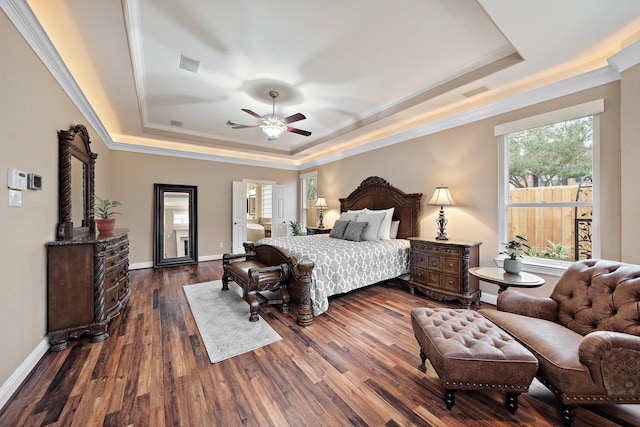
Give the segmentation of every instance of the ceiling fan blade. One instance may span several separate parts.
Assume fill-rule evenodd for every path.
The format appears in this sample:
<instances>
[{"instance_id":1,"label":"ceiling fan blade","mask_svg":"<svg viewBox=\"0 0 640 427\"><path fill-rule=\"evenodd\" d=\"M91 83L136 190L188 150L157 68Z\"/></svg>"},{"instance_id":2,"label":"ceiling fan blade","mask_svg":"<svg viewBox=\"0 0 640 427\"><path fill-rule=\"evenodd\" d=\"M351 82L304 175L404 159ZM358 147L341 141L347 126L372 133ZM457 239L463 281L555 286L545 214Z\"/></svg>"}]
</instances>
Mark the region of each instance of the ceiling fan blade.
<instances>
[{"instance_id":1,"label":"ceiling fan blade","mask_svg":"<svg viewBox=\"0 0 640 427\"><path fill-rule=\"evenodd\" d=\"M292 123L298 121L306 119L306 116L301 113L298 113L282 119L282 121L286 124Z\"/></svg>"},{"instance_id":2,"label":"ceiling fan blade","mask_svg":"<svg viewBox=\"0 0 640 427\"><path fill-rule=\"evenodd\" d=\"M295 128L289 127L287 127L287 131L295 133L306 136L310 136L312 134L311 132Z\"/></svg>"},{"instance_id":3,"label":"ceiling fan blade","mask_svg":"<svg viewBox=\"0 0 640 427\"><path fill-rule=\"evenodd\" d=\"M229 121L227 121L227 125L232 127L234 129L251 128L261 126L259 125L246 125L233 122Z\"/></svg>"},{"instance_id":4,"label":"ceiling fan blade","mask_svg":"<svg viewBox=\"0 0 640 427\"><path fill-rule=\"evenodd\" d=\"M241 110L259 119L263 119L261 118L263 117L254 112L248 109L243 109Z\"/></svg>"}]
</instances>

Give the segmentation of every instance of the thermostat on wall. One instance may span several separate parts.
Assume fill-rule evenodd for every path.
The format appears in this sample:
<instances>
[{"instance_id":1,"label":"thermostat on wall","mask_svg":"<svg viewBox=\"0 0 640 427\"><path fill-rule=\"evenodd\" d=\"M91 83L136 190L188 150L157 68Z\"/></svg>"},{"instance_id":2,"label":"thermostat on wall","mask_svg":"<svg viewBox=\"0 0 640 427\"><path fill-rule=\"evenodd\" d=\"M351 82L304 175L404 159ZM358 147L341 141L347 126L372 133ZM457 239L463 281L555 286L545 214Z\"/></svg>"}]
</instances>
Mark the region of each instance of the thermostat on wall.
<instances>
[{"instance_id":1,"label":"thermostat on wall","mask_svg":"<svg viewBox=\"0 0 640 427\"><path fill-rule=\"evenodd\" d=\"M28 187L29 189L38 190L42 190L42 177L33 173L29 173L28 176Z\"/></svg>"},{"instance_id":2,"label":"thermostat on wall","mask_svg":"<svg viewBox=\"0 0 640 427\"><path fill-rule=\"evenodd\" d=\"M8 169L7 184L8 187L15 190L27 190L27 175L25 172L15 169L11 168Z\"/></svg>"}]
</instances>

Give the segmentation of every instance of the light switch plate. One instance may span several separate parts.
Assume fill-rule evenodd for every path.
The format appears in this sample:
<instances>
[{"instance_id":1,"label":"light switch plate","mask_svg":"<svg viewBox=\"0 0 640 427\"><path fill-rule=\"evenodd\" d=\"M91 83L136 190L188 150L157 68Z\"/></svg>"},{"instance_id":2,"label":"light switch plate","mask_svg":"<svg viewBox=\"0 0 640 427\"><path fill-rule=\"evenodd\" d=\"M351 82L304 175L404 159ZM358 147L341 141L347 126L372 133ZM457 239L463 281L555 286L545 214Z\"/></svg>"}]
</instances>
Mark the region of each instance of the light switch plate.
<instances>
[{"instance_id":1,"label":"light switch plate","mask_svg":"<svg viewBox=\"0 0 640 427\"><path fill-rule=\"evenodd\" d=\"M21 191L9 189L8 196L8 203L10 207L20 207L21 205L21 195L22 195Z\"/></svg>"}]
</instances>

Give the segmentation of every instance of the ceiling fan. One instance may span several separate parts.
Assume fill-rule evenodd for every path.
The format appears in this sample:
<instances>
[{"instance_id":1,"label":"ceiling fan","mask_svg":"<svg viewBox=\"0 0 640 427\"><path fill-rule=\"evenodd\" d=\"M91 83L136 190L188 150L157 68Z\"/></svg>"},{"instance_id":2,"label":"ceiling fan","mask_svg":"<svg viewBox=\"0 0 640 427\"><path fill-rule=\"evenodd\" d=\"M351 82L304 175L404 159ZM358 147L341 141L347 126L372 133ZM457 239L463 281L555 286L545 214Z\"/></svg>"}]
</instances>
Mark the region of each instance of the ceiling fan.
<instances>
[{"instance_id":1,"label":"ceiling fan","mask_svg":"<svg viewBox=\"0 0 640 427\"><path fill-rule=\"evenodd\" d=\"M276 140L285 130L289 132L296 133L305 136L310 136L311 132L287 126L290 123L306 119L306 116L300 113L295 114L285 118L275 113L275 100L280 94L276 91L270 91L269 94L273 101L273 113L262 116L248 109L243 109L241 110L261 120L263 124L259 125L245 125L229 121L226 123L234 129L239 129L259 127L263 130L268 137L268 141Z\"/></svg>"}]
</instances>

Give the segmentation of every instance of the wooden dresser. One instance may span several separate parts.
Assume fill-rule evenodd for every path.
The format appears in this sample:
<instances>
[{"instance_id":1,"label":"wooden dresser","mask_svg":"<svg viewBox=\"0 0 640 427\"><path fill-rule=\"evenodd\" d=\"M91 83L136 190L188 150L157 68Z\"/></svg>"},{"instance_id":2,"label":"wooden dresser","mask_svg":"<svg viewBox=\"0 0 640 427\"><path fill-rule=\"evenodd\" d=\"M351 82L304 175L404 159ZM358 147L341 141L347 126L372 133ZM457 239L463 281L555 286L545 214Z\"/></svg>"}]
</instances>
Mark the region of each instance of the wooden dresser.
<instances>
[{"instance_id":1,"label":"wooden dresser","mask_svg":"<svg viewBox=\"0 0 640 427\"><path fill-rule=\"evenodd\" d=\"M104 341L108 337L107 328L109 321L126 307L131 293L129 281L128 261L129 247L128 229L117 229L108 235L101 235L90 234L51 242L47 244L48 273L48 337L52 352L67 348L69 338L76 338L85 333L90 334L92 342Z\"/></svg>"},{"instance_id":2,"label":"wooden dresser","mask_svg":"<svg viewBox=\"0 0 640 427\"><path fill-rule=\"evenodd\" d=\"M479 250L480 242L459 241L453 240L442 241L428 238L410 237L411 245L410 249L412 266L409 284L410 292L414 293L416 288L429 297L440 301L449 300L459 300L465 308L469 308L472 303L479 303L481 292L479 288L479 283L477 278L469 274L469 268L479 266Z\"/></svg>"}]
</instances>

